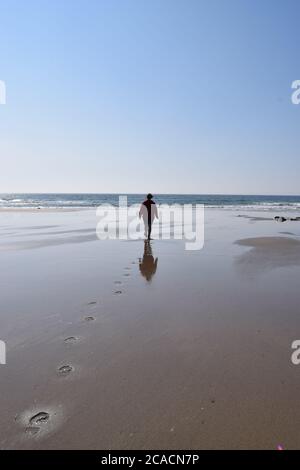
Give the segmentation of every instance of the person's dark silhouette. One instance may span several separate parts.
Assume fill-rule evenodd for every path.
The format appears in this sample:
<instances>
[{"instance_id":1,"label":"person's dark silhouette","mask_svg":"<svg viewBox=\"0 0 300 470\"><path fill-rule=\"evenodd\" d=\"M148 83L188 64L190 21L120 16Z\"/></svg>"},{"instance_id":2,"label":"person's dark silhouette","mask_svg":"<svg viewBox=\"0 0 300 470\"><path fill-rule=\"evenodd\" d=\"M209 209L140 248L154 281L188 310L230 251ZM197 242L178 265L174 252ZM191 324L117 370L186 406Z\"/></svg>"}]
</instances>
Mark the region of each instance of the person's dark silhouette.
<instances>
[{"instance_id":1,"label":"person's dark silhouette","mask_svg":"<svg viewBox=\"0 0 300 470\"><path fill-rule=\"evenodd\" d=\"M145 235L149 241L151 235L152 225L155 218L158 218L158 214L156 205L154 201L152 200L153 196L149 193L147 196L146 200L141 204L139 215L140 219L142 216L145 226Z\"/></svg>"},{"instance_id":2,"label":"person's dark silhouette","mask_svg":"<svg viewBox=\"0 0 300 470\"><path fill-rule=\"evenodd\" d=\"M152 278L156 272L157 268L158 260L158 258L154 259L152 251L151 243L149 240L145 240L144 243L144 251L143 258L139 260L139 268L142 276L149 282L153 279Z\"/></svg>"}]
</instances>

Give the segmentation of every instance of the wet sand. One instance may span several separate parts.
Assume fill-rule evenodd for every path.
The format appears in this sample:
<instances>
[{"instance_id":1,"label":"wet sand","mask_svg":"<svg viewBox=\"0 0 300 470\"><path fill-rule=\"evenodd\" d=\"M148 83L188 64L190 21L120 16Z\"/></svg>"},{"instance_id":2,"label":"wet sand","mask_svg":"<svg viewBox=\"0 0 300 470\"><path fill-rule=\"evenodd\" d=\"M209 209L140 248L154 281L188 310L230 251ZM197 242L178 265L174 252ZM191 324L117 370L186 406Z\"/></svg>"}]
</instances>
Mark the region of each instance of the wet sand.
<instances>
[{"instance_id":1,"label":"wet sand","mask_svg":"<svg viewBox=\"0 0 300 470\"><path fill-rule=\"evenodd\" d=\"M291 364L291 343L300 337L299 301L300 247L300 223L290 221L280 224L257 213L248 218L240 217L233 211L206 210L204 250L186 252L182 240L153 240L149 246L142 241L99 241L95 235L95 211L57 212L0 212L1 299L0 338L7 343L7 365L1 365L0 449L276 449L278 445L291 449L300 447L298 424L300 420L299 393L300 366Z\"/></svg>"}]
</instances>

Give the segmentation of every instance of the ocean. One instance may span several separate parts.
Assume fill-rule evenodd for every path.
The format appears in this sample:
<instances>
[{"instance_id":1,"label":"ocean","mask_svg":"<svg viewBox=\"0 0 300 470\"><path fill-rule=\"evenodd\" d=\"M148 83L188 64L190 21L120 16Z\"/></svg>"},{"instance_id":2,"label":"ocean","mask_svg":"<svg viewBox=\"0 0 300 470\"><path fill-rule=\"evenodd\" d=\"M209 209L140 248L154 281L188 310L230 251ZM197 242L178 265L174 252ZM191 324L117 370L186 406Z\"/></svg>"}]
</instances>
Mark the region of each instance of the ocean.
<instances>
[{"instance_id":1,"label":"ocean","mask_svg":"<svg viewBox=\"0 0 300 470\"><path fill-rule=\"evenodd\" d=\"M200 194L196 195L172 194L154 194L154 200L159 204L203 204L208 208L223 208L229 210L284 211L291 211L300 210L300 196L242 195L212 195ZM35 193L11 194L0 194L0 208L92 208L104 203L108 203L114 205L118 205L119 198L119 194L87 194L79 193L69 194L63 193L39 194ZM144 200L146 194L128 194L128 205L139 203ZM122 196L127 194L120 193Z\"/></svg>"}]
</instances>

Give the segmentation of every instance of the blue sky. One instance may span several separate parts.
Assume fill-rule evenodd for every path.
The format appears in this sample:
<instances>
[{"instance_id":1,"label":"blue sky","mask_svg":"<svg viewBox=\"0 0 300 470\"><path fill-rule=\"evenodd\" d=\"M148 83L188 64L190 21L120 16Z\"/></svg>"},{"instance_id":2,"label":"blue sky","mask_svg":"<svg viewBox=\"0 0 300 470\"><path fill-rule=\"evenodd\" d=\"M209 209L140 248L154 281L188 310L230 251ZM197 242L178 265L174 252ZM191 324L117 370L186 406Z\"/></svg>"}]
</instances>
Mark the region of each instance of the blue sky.
<instances>
[{"instance_id":1,"label":"blue sky","mask_svg":"<svg viewBox=\"0 0 300 470\"><path fill-rule=\"evenodd\" d=\"M300 107L291 103L291 83L300 78L300 4L298 0L272 1L268 0L52 0L0 0L1 25L0 32L0 79L5 81L7 90L7 105L0 105L0 192L85 192L222 193L299 194L300 159L299 155Z\"/></svg>"}]
</instances>

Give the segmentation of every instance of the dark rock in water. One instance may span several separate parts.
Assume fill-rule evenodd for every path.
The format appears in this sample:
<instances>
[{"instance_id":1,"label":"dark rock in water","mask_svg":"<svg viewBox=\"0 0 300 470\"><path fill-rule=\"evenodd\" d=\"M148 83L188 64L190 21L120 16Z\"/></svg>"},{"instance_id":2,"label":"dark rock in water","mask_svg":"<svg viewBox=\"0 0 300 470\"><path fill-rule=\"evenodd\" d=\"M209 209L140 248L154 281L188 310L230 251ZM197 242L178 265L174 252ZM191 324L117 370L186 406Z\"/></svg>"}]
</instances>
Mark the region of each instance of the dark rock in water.
<instances>
[{"instance_id":1,"label":"dark rock in water","mask_svg":"<svg viewBox=\"0 0 300 470\"><path fill-rule=\"evenodd\" d=\"M274 217L275 221L280 222L284 222L288 220L284 217L276 216Z\"/></svg>"}]
</instances>

